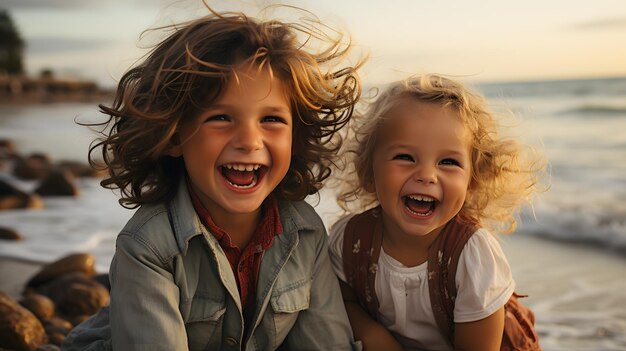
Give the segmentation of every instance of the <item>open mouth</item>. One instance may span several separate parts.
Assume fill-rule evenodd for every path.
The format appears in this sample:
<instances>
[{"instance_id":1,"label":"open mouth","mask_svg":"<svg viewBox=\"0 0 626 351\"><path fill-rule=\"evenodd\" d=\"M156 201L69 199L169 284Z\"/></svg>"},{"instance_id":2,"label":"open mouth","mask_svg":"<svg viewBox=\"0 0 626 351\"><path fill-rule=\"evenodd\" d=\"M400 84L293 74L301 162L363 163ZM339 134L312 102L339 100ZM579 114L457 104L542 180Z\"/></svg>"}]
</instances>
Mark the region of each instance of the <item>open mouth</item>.
<instances>
[{"instance_id":1,"label":"open mouth","mask_svg":"<svg viewBox=\"0 0 626 351\"><path fill-rule=\"evenodd\" d=\"M255 186L267 171L267 167L259 164L225 164L220 167L223 176L229 184L236 188L243 189L249 189Z\"/></svg>"},{"instance_id":2,"label":"open mouth","mask_svg":"<svg viewBox=\"0 0 626 351\"><path fill-rule=\"evenodd\" d=\"M423 195L408 195L410 196L405 196L404 201L406 207L409 211L417 216L421 216L426 217L433 213L437 205L438 201L431 197Z\"/></svg>"}]
</instances>

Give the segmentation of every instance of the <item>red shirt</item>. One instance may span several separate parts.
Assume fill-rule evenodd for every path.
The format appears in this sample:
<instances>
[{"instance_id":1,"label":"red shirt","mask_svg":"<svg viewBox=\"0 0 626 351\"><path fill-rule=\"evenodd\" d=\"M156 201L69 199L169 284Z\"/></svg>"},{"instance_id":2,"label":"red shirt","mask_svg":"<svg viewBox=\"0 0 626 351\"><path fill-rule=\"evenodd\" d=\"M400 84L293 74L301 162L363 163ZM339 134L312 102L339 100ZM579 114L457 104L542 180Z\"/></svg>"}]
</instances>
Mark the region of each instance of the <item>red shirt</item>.
<instances>
[{"instance_id":1,"label":"red shirt","mask_svg":"<svg viewBox=\"0 0 626 351\"><path fill-rule=\"evenodd\" d=\"M232 243L230 236L214 223L210 214L192 188L188 186L189 191L194 208L202 222L216 239L226 255L236 279L243 309L246 326L255 312L256 287L262 258L264 251L271 246L275 235L281 234L283 230L278 211L278 202L271 193L262 204L262 217L249 243L243 250Z\"/></svg>"}]
</instances>

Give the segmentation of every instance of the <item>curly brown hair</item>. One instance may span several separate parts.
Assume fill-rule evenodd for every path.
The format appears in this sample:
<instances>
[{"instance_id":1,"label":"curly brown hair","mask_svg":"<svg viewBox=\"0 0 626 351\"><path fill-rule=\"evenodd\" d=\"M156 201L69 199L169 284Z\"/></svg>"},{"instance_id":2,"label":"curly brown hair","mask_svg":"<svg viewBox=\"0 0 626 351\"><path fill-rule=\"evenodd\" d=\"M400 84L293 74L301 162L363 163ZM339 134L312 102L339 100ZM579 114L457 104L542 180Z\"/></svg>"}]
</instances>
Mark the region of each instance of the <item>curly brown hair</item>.
<instances>
[{"instance_id":1,"label":"curly brown hair","mask_svg":"<svg viewBox=\"0 0 626 351\"><path fill-rule=\"evenodd\" d=\"M546 166L545 158L531 147L511 137L502 136L500 120L488 110L485 99L480 95L470 90L459 82L438 75L430 74L411 78L391 84L369 107L364 114L354 119L352 144L348 146L348 153L351 157L346 174L355 176L346 176L341 179L341 191L337 202L346 212L350 212L353 202L359 211L378 205L375 193L369 191L373 176L373 156L376 145L377 133L388 112L403 98L410 97L420 101L434 103L455 110L471 135L471 177L467 196L464 204L458 215L465 220L478 223L490 229L503 232L512 232L516 226L515 211L536 192L544 189L540 178Z\"/></svg>"},{"instance_id":2,"label":"curly brown hair","mask_svg":"<svg viewBox=\"0 0 626 351\"><path fill-rule=\"evenodd\" d=\"M327 33L330 28L313 19L304 20L300 23L287 23L275 20L262 21L234 12L218 13L209 8L210 15L184 24L158 28L168 30L170 34L150 51L142 62L124 74L119 83L113 104L109 106L99 105L101 112L109 116L106 122L91 124L105 127L100 137L89 148L89 160L92 167L108 169L108 176L100 182L103 187L121 190L120 204L128 208L171 199L184 172L183 160L166 155L172 146L176 133L183 124L192 120L218 97L238 65L247 62L269 67L275 76L286 85L294 117L292 158L289 171L274 192L277 196L291 200L300 200L320 189L324 180L330 175L334 158L342 143L342 138L337 132L346 125L353 113L354 106L361 93L361 85L356 72L363 61L337 69L338 65L346 60L352 45L340 32ZM308 47L321 43L326 45L321 50L311 51Z\"/></svg>"}]
</instances>

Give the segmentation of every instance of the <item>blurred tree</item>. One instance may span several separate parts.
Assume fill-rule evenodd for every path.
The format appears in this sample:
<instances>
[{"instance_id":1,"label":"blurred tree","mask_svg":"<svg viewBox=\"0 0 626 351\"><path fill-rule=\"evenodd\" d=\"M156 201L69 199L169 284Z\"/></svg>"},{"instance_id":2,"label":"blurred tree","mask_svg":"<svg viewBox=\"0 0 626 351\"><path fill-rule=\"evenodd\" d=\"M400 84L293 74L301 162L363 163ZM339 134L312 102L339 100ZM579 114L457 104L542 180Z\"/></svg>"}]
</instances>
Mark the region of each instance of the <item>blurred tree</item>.
<instances>
[{"instance_id":1,"label":"blurred tree","mask_svg":"<svg viewBox=\"0 0 626 351\"><path fill-rule=\"evenodd\" d=\"M23 54L24 43L12 19L7 11L0 9L0 72L4 71L11 74L16 74L23 73Z\"/></svg>"},{"instance_id":2,"label":"blurred tree","mask_svg":"<svg viewBox=\"0 0 626 351\"><path fill-rule=\"evenodd\" d=\"M40 78L46 79L50 79L54 78L54 74L52 69L50 68L45 68L40 71Z\"/></svg>"}]
</instances>

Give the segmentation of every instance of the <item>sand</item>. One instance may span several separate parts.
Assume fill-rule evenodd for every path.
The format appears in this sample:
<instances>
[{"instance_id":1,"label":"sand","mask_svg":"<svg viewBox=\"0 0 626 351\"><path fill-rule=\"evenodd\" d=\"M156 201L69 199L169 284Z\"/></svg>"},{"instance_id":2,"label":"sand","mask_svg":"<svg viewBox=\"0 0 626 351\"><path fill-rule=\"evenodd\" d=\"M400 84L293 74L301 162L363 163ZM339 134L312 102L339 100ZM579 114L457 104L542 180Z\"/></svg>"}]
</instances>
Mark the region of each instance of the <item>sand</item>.
<instances>
[{"instance_id":1,"label":"sand","mask_svg":"<svg viewBox=\"0 0 626 351\"><path fill-rule=\"evenodd\" d=\"M502 246L509 259L517 285L517 292L530 295L522 301L532 308L537 318L537 329L541 337L541 344L545 351L570 350L626 350L626 278L626 258L588 245L550 241L530 236L516 234L502 237ZM40 264L0 257L0 289L18 299L25 283L41 266Z\"/></svg>"},{"instance_id":2,"label":"sand","mask_svg":"<svg viewBox=\"0 0 626 351\"><path fill-rule=\"evenodd\" d=\"M536 316L536 325L544 351L575 351L626 350L626 278L626 258L588 244L576 244L552 241L520 235L513 235L503 238L502 246L509 259L517 285L516 291L530 295L522 301L533 309Z\"/></svg>"},{"instance_id":3,"label":"sand","mask_svg":"<svg viewBox=\"0 0 626 351\"><path fill-rule=\"evenodd\" d=\"M22 291L26 283L42 266L41 264L10 258L6 258L0 257L0 291L3 291L16 299L19 299Z\"/></svg>"}]
</instances>

